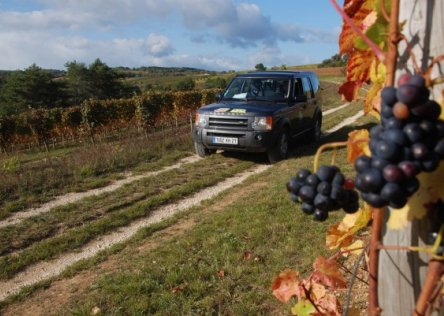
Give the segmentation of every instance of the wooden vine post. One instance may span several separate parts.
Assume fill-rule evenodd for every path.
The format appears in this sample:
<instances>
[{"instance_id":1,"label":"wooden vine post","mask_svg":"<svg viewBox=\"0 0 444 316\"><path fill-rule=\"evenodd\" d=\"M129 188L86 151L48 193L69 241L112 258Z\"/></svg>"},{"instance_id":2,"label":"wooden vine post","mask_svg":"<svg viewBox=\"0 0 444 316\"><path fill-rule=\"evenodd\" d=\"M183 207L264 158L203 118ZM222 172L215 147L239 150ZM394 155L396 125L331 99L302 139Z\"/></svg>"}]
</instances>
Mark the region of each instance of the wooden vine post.
<instances>
[{"instance_id":1,"label":"wooden vine post","mask_svg":"<svg viewBox=\"0 0 444 316\"><path fill-rule=\"evenodd\" d=\"M421 293L425 282L433 282L439 276L427 274L430 255L421 252L389 250L380 250L379 254L378 285L378 295L377 300L383 315L397 316L406 315L423 315L422 311L414 310L417 303L425 293ZM399 0L399 23L405 23L401 31L410 43L416 62L421 70L425 71L433 58L444 53L444 0ZM428 224L427 219L419 221L415 219L409 223L408 227L402 230L389 230L386 225L390 210L386 210L382 230L382 241L383 245L408 246L423 246L428 230ZM403 40L398 46L398 55L395 78L406 71L406 67L411 73L415 72L412 59ZM440 101L443 97L441 92L444 88L443 84L435 85L431 98ZM441 61L433 68L432 77L436 78L444 75L444 65ZM427 302L422 302L423 306L427 308ZM431 266L436 265L436 262L432 261Z\"/></svg>"}]
</instances>

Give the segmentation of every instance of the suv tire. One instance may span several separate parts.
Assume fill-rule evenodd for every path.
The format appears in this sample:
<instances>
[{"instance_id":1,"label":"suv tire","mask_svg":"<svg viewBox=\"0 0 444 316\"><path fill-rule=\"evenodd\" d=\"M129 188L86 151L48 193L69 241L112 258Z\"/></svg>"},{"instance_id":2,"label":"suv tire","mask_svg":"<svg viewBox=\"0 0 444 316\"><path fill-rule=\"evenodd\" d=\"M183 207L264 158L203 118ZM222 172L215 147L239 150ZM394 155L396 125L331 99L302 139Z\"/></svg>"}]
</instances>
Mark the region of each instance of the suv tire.
<instances>
[{"instance_id":1,"label":"suv tire","mask_svg":"<svg viewBox=\"0 0 444 316\"><path fill-rule=\"evenodd\" d=\"M310 132L310 141L315 142L319 141L320 140L321 132L322 121L321 117L318 116L315 121L313 125L312 129Z\"/></svg>"},{"instance_id":2,"label":"suv tire","mask_svg":"<svg viewBox=\"0 0 444 316\"><path fill-rule=\"evenodd\" d=\"M278 135L276 143L269 149L267 153L268 159L270 163L275 163L286 158L288 153L289 141L288 133L284 130L283 130Z\"/></svg>"},{"instance_id":3,"label":"suv tire","mask_svg":"<svg viewBox=\"0 0 444 316\"><path fill-rule=\"evenodd\" d=\"M197 155L201 157L205 157L215 152L214 150L211 150L205 147L203 144L195 142L194 144L195 146L195 150Z\"/></svg>"}]
</instances>

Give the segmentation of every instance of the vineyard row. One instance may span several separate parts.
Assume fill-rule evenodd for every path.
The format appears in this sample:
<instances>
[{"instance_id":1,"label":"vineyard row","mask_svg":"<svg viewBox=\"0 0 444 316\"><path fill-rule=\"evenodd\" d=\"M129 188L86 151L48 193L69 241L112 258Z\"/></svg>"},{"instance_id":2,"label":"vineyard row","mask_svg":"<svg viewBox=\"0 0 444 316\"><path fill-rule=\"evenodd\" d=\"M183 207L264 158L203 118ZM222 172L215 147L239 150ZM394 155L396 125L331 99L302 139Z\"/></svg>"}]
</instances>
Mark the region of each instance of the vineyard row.
<instances>
[{"instance_id":1,"label":"vineyard row","mask_svg":"<svg viewBox=\"0 0 444 316\"><path fill-rule=\"evenodd\" d=\"M199 91L173 92L149 92L139 96L123 99L96 100L92 99L84 101L81 105L65 108L41 109L31 109L17 116L0 116L0 146L2 151L7 152L14 148L28 144L44 145L48 150L48 140L65 140L87 138L93 143L97 136L132 128L136 126L139 131L147 132L156 127L176 124L200 106L214 102L220 89L208 89Z\"/></svg>"}]
</instances>

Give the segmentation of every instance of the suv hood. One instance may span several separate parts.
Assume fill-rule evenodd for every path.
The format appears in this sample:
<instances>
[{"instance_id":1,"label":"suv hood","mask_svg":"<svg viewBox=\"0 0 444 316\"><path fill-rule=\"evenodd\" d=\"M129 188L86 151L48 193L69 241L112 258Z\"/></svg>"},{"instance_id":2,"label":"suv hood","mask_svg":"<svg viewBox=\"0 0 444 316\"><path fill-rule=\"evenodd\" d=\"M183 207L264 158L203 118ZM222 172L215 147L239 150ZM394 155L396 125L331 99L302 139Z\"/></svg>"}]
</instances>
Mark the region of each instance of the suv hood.
<instances>
[{"instance_id":1,"label":"suv hood","mask_svg":"<svg viewBox=\"0 0 444 316\"><path fill-rule=\"evenodd\" d=\"M235 102L220 102L207 105L200 108L198 112L202 114L218 114L235 115L258 116L269 116L283 108L289 106L285 103L264 102L260 102L248 101L250 102L243 101Z\"/></svg>"}]
</instances>

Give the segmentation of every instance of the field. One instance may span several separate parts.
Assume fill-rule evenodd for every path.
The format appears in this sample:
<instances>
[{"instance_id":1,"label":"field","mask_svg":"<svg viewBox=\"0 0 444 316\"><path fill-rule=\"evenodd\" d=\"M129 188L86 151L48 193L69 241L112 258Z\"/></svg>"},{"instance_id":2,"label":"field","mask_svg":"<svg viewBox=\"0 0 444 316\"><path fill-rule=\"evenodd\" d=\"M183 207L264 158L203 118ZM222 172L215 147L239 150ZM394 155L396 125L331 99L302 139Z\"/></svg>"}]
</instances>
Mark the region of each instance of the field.
<instances>
[{"instance_id":1,"label":"field","mask_svg":"<svg viewBox=\"0 0 444 316\"><path fill-rule=\"evenodd\" d=\"M274 275L289 266L304 273L309 270L315 257L328 254L323 245L327 226L338 220L342 214L334 212L326 223L318 223L307 217L291 202L285 189L287 178L301 167L312 168L313 155L321 143L346 139L349 131L357 127L366 128L375 123L370 117L360 117L361 104L344 104L336 94L338 73L331 72L320 78L324 93L324 136L318 144L293 144L289 159L274 165L267 165L263 156L219 153L201 160L194 156L188 126L167 132L161 142L154 142L148 137L133 138L61 149L47 153L24 153L2 157L0 164L3 168L0 183L3 201L0 212L0 303L2 315L156 314L161 315L217 314L228 315L263 314L288 315L290 306L278 302L272 295L270 286ZM346 173L351 171L351 166L345 162L345 150L340 150L336 162ZM354 116L356 120L334 132L339 123ZM355 307L361 309L365 307L360 299L354 299ZM327 153L321 162L329 163L331 158Z\"/></svg>"}]
</instances>

